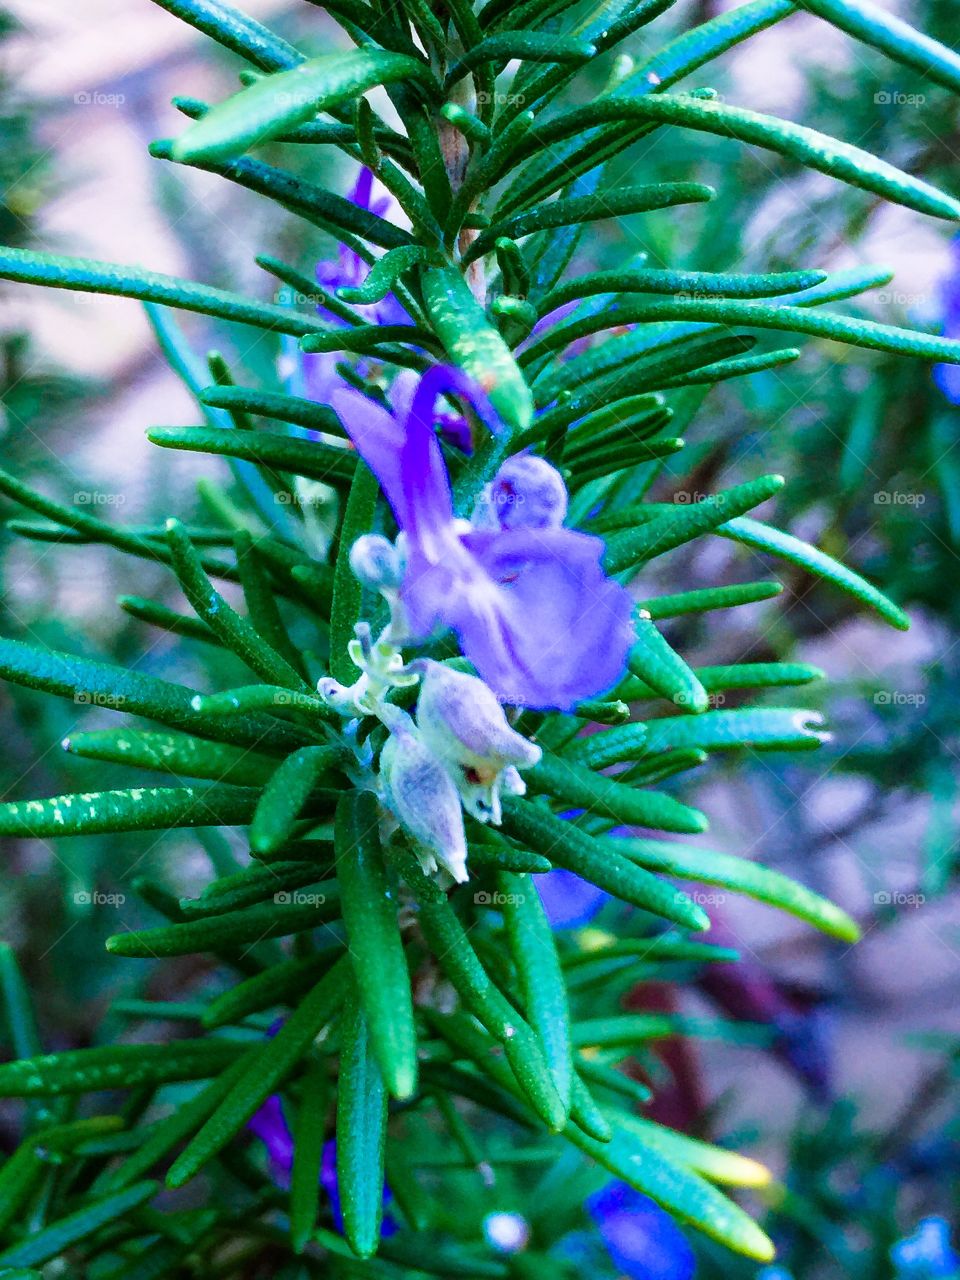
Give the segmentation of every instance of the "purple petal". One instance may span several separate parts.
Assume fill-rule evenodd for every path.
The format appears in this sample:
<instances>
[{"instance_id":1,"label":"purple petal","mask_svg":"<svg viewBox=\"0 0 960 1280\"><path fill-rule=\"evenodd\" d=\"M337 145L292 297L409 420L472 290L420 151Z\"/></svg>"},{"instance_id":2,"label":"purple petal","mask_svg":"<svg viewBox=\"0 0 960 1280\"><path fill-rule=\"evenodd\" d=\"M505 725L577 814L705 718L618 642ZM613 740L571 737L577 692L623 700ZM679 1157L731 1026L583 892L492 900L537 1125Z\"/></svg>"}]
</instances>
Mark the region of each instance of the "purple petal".
<instances>
[{"instance_id":1,"label":"purple petal","mask_svg":"<svg viewBox=\"0 0 960 1280\"><path fill-rule=\"evenodd\" d=\"M941 282L940 297L943 336L953 339L960 338L960 234L951 242L951 269ZM953 404L960 404L960 365L940 363L933 366L934 382L943 395Z\"/></svg>"},{"instance_id":2,"label":"purple petal","mask_svg":"<svg viewBox=\"0 0 960 1280\"><path fill-rule=\"evenodd\" d=\"M549 922L552 928L580 928L590 923L602 908L608 897L606 893L574 873L561 869L533 876Z\"/></svg>"},{"instance_id":3,"label":"purple petal","mask_svg":"<svg viewBox=\"0 0 960 1280\"><path fill-rule=\"evenodd\" d=\"M248 1122L247 1126L252 1133L263 1142L266 1148L272 1176L277 1183L286 1186L289 1182L292 1170L294 1147L293 1136L285 1117L280 1096L271 1094Z\"/></svg>"},{"instance_id":4,"label":"purple petal","mask_svg":"<svg viewBox=\"0 0 960 1280\"><path fill-rule=\"evenodd\" d=\"M588 1199L586 1206L618 1271L631 1280L692 1280L696 1267L696 1260L692 1248L670 1215L649 1198L633 1190L624 1183L614 1182Z\"/></svg>"},{"instance_id":5,"label":"purple petal","mask_svg":"<svg viewBox=\"0 0 960 1280\"><path fill-rule=\"evenodd\" d=\"M530 707L568 709L579 702L607 691L622 678L633 639L632 601L626 589L605 576L600 564L602 540L564 528L467 533L461 540L479 567L473 581L448 604L448 621L458 633L463 651L485 681L505 700Z\"/></svg>"}]
</instances>

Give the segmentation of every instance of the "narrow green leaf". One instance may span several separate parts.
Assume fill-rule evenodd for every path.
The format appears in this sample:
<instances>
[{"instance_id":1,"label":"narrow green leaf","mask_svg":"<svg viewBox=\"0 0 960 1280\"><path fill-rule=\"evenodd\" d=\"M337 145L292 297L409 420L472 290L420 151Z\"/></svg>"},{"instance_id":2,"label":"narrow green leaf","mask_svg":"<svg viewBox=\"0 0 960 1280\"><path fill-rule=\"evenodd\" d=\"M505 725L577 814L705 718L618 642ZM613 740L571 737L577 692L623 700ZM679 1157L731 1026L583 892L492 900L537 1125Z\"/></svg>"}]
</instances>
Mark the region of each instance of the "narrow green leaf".
<instances>
[{"instance_id":1,"label":"narrow green leaf","mask_svg":"<svg viewBox=\"0 0 960 1280\"><path fill-rule=\"evenodd\" d=\"M262 24L238 10L224 0L153 0L153 2L261 69L270 72L294 66L303 60L303 55L295 48Z\"/></svg>"},{"instance_id":2,"label":"narrow green leaf","mask_svg":"<svg viewBox=\"0 0 960 1280\"><path fill-rule=\"evenodd\" d=\"M19 1059L41 1055L42 1047L29 991L24 980L13 948L7 942L0 942L0 999L8 1032L9 1044Z\"/></svg>"},{"instance_id":3,"label":"narrow green leaf","mask_svg":"<svg viewBox=\"0 0 960 1280\"><path fill-rule=\"evenodd\" d=\"M570 1125L563 1135L613 1175L643 1194L648 1195L679 1220L689 1224L733 1251L762 1262L772 1261L775 1253L773 1244L761 1229L734 1203L693 1172L672 1161L662 1152L642 1143L635 1134L617 1130L609 1143L597 1142Z\"/></svg>"},{"instance_id":4,"label":"narrow green leaf","mask_svg":"<svg viewBox=\"0 0 960 1280\"><path fill-rule=\"evenodd\" d=\"M712 850L665 842L625 837L617 841L624 853L645 867L739 892L779 908L846 942L856 942L860 932L856 923L840 908L780 873L741 858Z\"/></svg>"},{"instance_id":5,"label":"narrow green leaf","mask_svg":"<svg viewBox=\"0 0 960 1280\"><path fill-rule=\"evenodd\" d=\"M328 952L280 962L240 982L213 999L204 1012L202 1024L209 1029L242 1022L248 1015L286 1003L293 1004L301 993L311 988L331 965L333 958Z\"/></svg>"},{"instance_id":6,"label":"narrow green leaf","mask_svg":"<svg viewBox=\"0 0 960 1280\"><path fill-rule=\"evenodd\" d=\"M627 1112L617 1111L615 1121L638 1137L645 1145L662 1152L666 1157L716 1183L742 1187L761 1187L769 1185L773 1176L766 1167L753 1160L712 1144L700 1141L655 1122Z\"/></svg>"},{"instance_id":7,"label":"narrow green leaf","mask_svg":"<svg viewBox=\"0 0 960 1280\"><path fill-rule=\"evenodd\" d=\"M538 310L544 316L569 302L600 294L645 293L676 295L758 298L798 292L814 286L828 279L827 273L818 270L755 274L669 270L643 267L631 270L600 271L572 279L553 289L539 301Z\"/></svg>"},{"instance_id":8,"label":"narrow green leaf","mask_svg":"<svg viewBox=\"0 0 960 1280\"><path fill-rule=\"evenodd\" d=\"M348 938L350 960L370 1041L388 1091L401 1101L414 1096L417 1082L417 1040L409 974L399 931L396 894L389 882L379 842L379 805L371 791L358 791L342 796L337 809L335 832L337 877L340 885L342 910Z\"/></svg>"},{"instance_id":9,"label":"narrow green leaf","mask_svg":"<svg viewBox=\"0 0 960 1280\"><path fill-rule=\"evenodd\" d=\"M556 1090L565 1108L570 1108L573 1067L569 1009L563 977L552 931L534 882L530 876L502 872L497 879L504 899L504 918L512 955L518 972L524 1009L533 1029L540 1039Z\"/></svg>"},{"instance_id":10,"label":"narrow green leaf","mask_svg":"<svg viewBox=\"0 0 960 1280\"><path fill-rule=\"evenodd\" d=\"M960 93L960 54L936 40L916 30L897 16L865 0L797 0L803 7L849 34L926 76L956 93Z\"/></svg>"},{"instance_id":11,"label":"narrow green leaf","mask_svg":"<svg viewBox=\"0 0 960 1280\"><path fill-rule=\"evenodd\" d=\"M179 1080L203 1079L216 1074L231 1064L244 1047L241 1042L211 1039L171 1041L160 1044L123 1044L65 1051L0 1064L0 1097L55 1096L119 1088L131 1088Z\"/></svg>"},{"instance_id":12,"label":"narrow green leaf","mask_svg":"<svg viewBox=\"0 0 960 1280\"><path fill-rule=\"evenodd\" d=\"M697 675L665 640L651 619L638 612L635 621L637 640L628 657L629 670L663 697L694 713L703 712L709 704L706 691Z\"/></svg>"},{"instance_id":13,"label":"narrow green leaf","mask_svg":"<svg viewBox=\"0 0 960 1280\"><path fill-rule=\"evenodd\" d=\"M214 632L204 623L197 618L180 614L157 601L137 596L117 596L117 603L124 612L139 620L172 633L221 647L221 642Z\"/></svg>"},{"instance_id":14,"label":"narrow green leaf","mask_svg":"<svg viewBox=\"0 0 960 1280\"><path fill-rule=\"evenodd\" d=\"M504 237L516 239L547 229L582 224L593 221L670 208L679 205L709 201L716 194L713 188L697 183L658 183L614 188L595 195L572 196L544 203L491 226L478 237L465 259L470 262L493 250L497 239Z\"/></svg>"},{"instance_id":15,"label":"narrow green leaf","mask_svg":"<svg viewBox=\"0 0 960 1280\"><path fill-rule=\"evenodd\" d=\"M762 581L699 589L686 592L656 597L642 601L639 607L654 620L669 618L752 603L773 598L782 593L783 585L775 581Z\"/></svg>"},{"instance_id":16,"label":"narrow green leaf","mask_svg":"<svg viewBox=\"0 0 960 1280\"><path fill-rule=\"evenodd\" d=\"M635 760L645 752L648 734L647 725L641 722L633 722L615 727L616 731L608 730L575 739L565 750L564 755L567 760L590 770L598 771L618 763Z\"/></svg>"},{"instance_id":17,"label":"narrow green leaf","mask_svg":"<svg viewBox=\"0 0 960 1280\"><path fill-rule=\"evenodd\" d=\"M345 1236L354 1253L363 1259L373 1256L379 1244L383 1207L384 1163L387 1122L387 1092L370 1041L369 1033L359 1000L348 996L342 1027L342 1045L337 1097L337 1176Z\"/></svg>"},{"instance_id":18,"label":"narrow green leaf","mask_svg":"<svg viewBox=\"0 0 960 1280\"><path fill-rule=\"evenodd\" d=\"M647 873L636 875L640 869L620 853L617 840L595 839L573 825L530 803L516 798L506 798L504 802L503 830L527 847L547 853L554 864L579 875L624 901L696 931L709 928L709 919L704 911L671 884Z\"/></svg>"},{"instance_id":19,"label":"narrow green leaf","mask_svg":"<svg viewBox=\"0 0 960 1280\"><path fill-rule=\"evenodd\" d=\"M343 436L343 429L336 415L330 408L299 397L261 389L238 386L212 386L204 389L199 396L201 403L210 407L252 414L277 420L315 432Z\"/></svg>"},{"instance_id":20,"label":"narrow green leaf","mask_svg":"<svg viewBox=\"0 0 960 1280\"><path fill-rule=\"evenodd\" d=\"M63 749L74 755L194 778L209 779L239 786L260 787L268 781L275 769L275 761L252 752L248 749L213 743L181 733L126 728L73 733L62 741Z\"/></svg>"},{"instance_id":21,"label":"narrow green leaf","mask_svg":"<svg viewBox=\"0 0 960 1280\"><path fill-rule=\"evenodd\" d=\"M779 153L808 167L923 213L951 220L960 219L960 201L856 147L799 124L690 94L680 95L658 94L633 98L616 94L600 99L586 107L575 108L560 115L530 135L531 146L557 142L597 125L615 121L655 121L660 124L674 124L753 144Z\"/></svg>"},{"instance_id":22,"label":"narrow green leaf","mask_svg":"<svg viewBox=\"0 0 960 1280\"><path fill-rule=\"evenodd\" d=\"M327 1106L329 1099L329 1078L323 1065L313 1064L305 1074L300 1101L293 1130L294 1148L290 1189L290 1226L291 1242L296 1253L302 1253L309 1242L317 1222L319 1203L321 1169L326 1129Z\"/></svg>"},{"instance_id":23,"label":"narrow green leaf","mask_svg":"<svg viewBox=\"0 0 960 1280\"><path fill-rule=\"evenodd\" d=\"M394 287L403 274L414 266L431 260L432 256L429 250L419 244L391 249L374 263L362 283L357 286L343 286L337 290L337 296L349 303L365 305L383 300Z\"/></svg>"},{"instance_id":24,"label":"narrow green leaf","mask_svg":"<svg viewBox=\"0 0 960 1280\"><path fill-rule=\"evenodd\" d=\"M552 32L529 30L510 30L487 37L471 47L451 68L446 78L444 89L448 92L465 74L487 62L505 63L515 59L536 62L581 64L595 56L597 49L592 43L574 36L563 36Z\"/></svg>"},{"instance_id":25,"label":"narrow green leaf","mask_svg":"<svg viewBox=\"0 0 960 1280\"><path fill-rule=\"evenodd\" d=\"M105 1226L122 1219L147 1202L158 1191L156 1182L141 1182L91 1201L86 1206L53 1223L0 1253L0 1267L10 1267L40 1265L58 1257Z\"/></svg>"},{"instance_id":26,"label":"narrow green leaf","mask_svg":"<svg viewBox=\"0 0 960 1280\"><path fill-rule=\"evenodd\" d=\"M193 827L246 824L252 816L258 793L251 788L212 784L208 786L157 788L137 788L87 793L66 794L48 798L0 804L0 835L39 838Z\"/></svg>"},{"instance_id":27,"label":"narrow green leaf","mask_svg":"<svg viewBox=\"0 0 960 1280\"><path fill-rule=\"evenodd\" d=\"M142 931L131 931L111 936L105 945L111 953L130 957L151 959L163 956L185 955L236 947L248 947L261 940L308 931L335 917L339 910L339 891L334 883L327 881L317 885L315 892L277 893L275 900L201 919L185 921Z\"/></svg>"},{"instance_id":28,"label":"narrow green leaf","mask_svg":"<svg viewBox=\"0 0 960 1280\"><path fill-rule=\"evenodd\" d=\"M315 746L302 748L282 761L275 771L257 803L250 829L250 847L255 855L268 857L282 849L291 838L295 824L310 797L328 771L344 758L341 748Z\"/></svg>"},{"instance_id":29,"label":"narrow green leaf","mask_svg":"<svg viewBox=\"0 0 960 1280\"><path fill-rule=\"evenodd\" d=\"M524 779L532 793L545 792L568 806L584 807L592 813L620 823L680 832L697 833L707 829L707 821L703 814L666 794L637 790L605 775L596 773L566 758L545 754L538 764L524 771Z\"/></svg>"},{"instance_id":30,"label":"narrow green leaf","mask_svg":"<svg viewBox=\"0 0 960 1280\"><path fill-rule=\"evenodd\" d=\"M706 533L717 529L778 493L785 483L781 475L769 475L731 487L698 500L691 500L691 495L682 491L677 495L676 510L658 516L633 529L608 536L605 563L608 572L612 574L634 569L640 564ZM623 519L630 518L625 511Z\"/></svg>"},{"instance_id":31,"label":"narrow green leaf","mask_svg":"<svg viewBox=\"0 0 960 1280\"><path fill-rule=\"evenodd\" d=\"M822 745L827 735L823 728L824 721L821 713L803 708L760 708L710 711L696 717L676 716L647 722L648 733L644 752L649 755L681 747L696 747L712 751L748 748L752 750L813 750Z\"/></svg>"},{"instance_id":32,"label":"narrow green leaf","mask_svg":"<svg viewBox=\"0 0 960 1280\"><path fill-rule=\"evenodd\" d=\"M316 319L282 306L254 302L243 296L194 282L134 267L0 246L0 277L21 282L84 292L103 293L159 303L295 336L325 332L328 326Z\"/></svg>"},{"instance_id":33,"label":"narrow green leaf","mask_svg":"<svg viewBox=\"0 0 960 1280\"><path fill-rule=\"evenodd\" d=\"M478 382L505 423L514 431L522 431L529 426L533 416L533 402L530 390L510 350L489 320L457 268L431 268L424 272L421 280L424 302L432 324L450 359Z\"/></svg>"},{"instance_id":34,"label":"narrow green leaf","mask_svg":"<svg viewBox=\"0 0 960 1280\"><path fill-rule=\"evenodd\" d=\"M346 959L344 956L297 1006L275 1036L252 1055L248 1067L193 1140L173 1164L167 1176L168 1186L177 1187L187 1182L238 1133L271 1093L275 1091L306 1054L315 1038L336 1014L343 1000Z\"/></svg>"},{"instance_id":35,"label":"narrow green leaf","mask_svg":"<svg viewBox=\"0 0 960 1280\"><path fill-rule=\"evenodd\" d=\"M755 520L741 516L730 521L716 530L720 534L755 550L767 552L829 582L872 609L893 626L901 630L908 630L910 623L908 615L870 583L829 556L790 534L771 527Z\"/></svg>"},{"instance_id":36,"label":"narrow green leaf","mask_svg":"<svg viewBox=\"0 0 960 1280\"><path fill-rule=\"evenodd\" d=\"M319 112L353 100L376 85L414 79L431 86L434 82L428 66L418 59L381 49L367 47L315 57L293 68L260 79L204 115L173 143L173 159L187 163L235 156L313 118Z\"/></svg>"},{"instance_id":37,"label":"narrow green leaf","mask_svg":"<svg viewBox=\"0 0 960 1280\"><path fill-rule=\"evenodd\" d=\"M478 958L460 922L444 896L436 899L421 890L422 876L411 885L419 897L420 923L426 938L438 962L465 1005L501 1045L512 1070L530 1103L547 1126L558 1132L566 1121L567 1113L553 1083L540 1043L529 1026L493 982Z\"/></svg>"},{"instance_id":38,"label":"narrow green leaf","mask_svg":"<svg viewBox=\"0 0 960 1280\"><path fill-rule=\"evenodd\" d=\"M146 433L148 440L161 447L208 453L247 460L269 469L300 475L341 487L353 479L357 464L357 454L343 446L264 431L254 433L240 432L233 429L199 427L152 427Z\"/></svg>"}]
</instances>

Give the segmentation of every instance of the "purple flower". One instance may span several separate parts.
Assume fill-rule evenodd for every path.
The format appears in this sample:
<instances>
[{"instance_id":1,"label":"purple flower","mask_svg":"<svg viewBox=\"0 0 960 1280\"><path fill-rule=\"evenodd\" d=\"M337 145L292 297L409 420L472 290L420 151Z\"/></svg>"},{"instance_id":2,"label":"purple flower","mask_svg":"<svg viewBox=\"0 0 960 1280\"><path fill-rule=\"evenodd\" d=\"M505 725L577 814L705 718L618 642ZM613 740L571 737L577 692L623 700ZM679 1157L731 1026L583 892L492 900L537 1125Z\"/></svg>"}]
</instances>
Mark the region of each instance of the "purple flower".
<instances>
[{"instance_id":1,"label":"purple flower","mask_svg":"<svg viewBox=\"0 0 960 1280\"><path fill-rule=\"evenodd\" d=\"M492 432L501 429L488 400L472 381L454 368L436 365L423 375L406 413L390 412L358 392L348 389L334 390L331 401L351 439L379 479L404 536L407 561L400 597L408 640L425 640L444 628L451 628L482 679L505 701L532 707L567 709L612 687L622 676L633 637L631 598L624 588L606 577L601 567L602 540L559 526L529 526L511 509L510 527L480 528L455 517L448 474L434 426L435 403L439 395L457 395L469 403Z\"/></svg>"},{"instance_id":2,"label":"purple flower","mask_svg":"<svg viewBox=\"0 0 960 1280\"><path fill-rule=\"evenodd\" d=\"M943 336L953 339L960 338L960 236L956 236L952 242L951 249L952 268L941 284L941 303L943 318ZM933 366L933 376L935 383L944 396L953 404L960 405L960 365L940 363Z\"/></svg>"},{"instance_id":3,"label":"purple flower","mask_svg":"<svg viewBox=\"0 0 960 1280\"><path fill-rule=\"evenodd\" d=\"M354 250L340 243L337 258L319 261L316 268L317 282L331 294L342 288L362 285L371 266ZM363 167L348 198L356 207L394 222L398 211L394 200L387 194L375 198L372 172ZM357 304L353 307L367 322L377 324L411 324L410 316L393 294L389 293L383 300L370 304ZM343 321L332 312L321 306L317 310L321 317L336 325L342 325Z\"/></svg>"},{"instance_id":4,"label":"purple flower","mask_svg":"<svg viewBox=\"0 0 960 1280\"><path fill-rule=\"evenodd\" d=\"M621 1182L612 1182L587 1200L586 1206L618 1271L631 1280L690 1280L696 1270L696 1259L691 1247L670 1215L650 1199Z\"/></svg>"},{"instance_id":5,"label":"purple flower","mask_svg":"<svg viewBox=\"0 0 960 1280\"><path fill-rule=\"evenodd\" d=\"M921 1221L912 1235L901 1240L891 1250L891 1258L897 1270L898 1278L914 1277L918 1280L945 1280L960 1274L960 1258L951 1246L949 1225L941 1217L928 1217Z\"/></svg>"},{"instance_id":6,"label":"purple flower","mask_svg":"<svg viewBox=\"0 0 960 1280\"><path fill-rule=\"evenodd\" d=\"M278 1185L285 1188L289 1187L293 1167L294 1139L284 1113L280 1095L271 1095L248 1122L247 1127L266 1147L271 1176ZM330 1140L324 1144L321 1163L320 1182L328 1197L335 1227L342 1235L343 1225L341 1204L336 1171L336 1141ZM380 1233L387 1238L397 1231L397 1224L389 1215L384 1215ZM389 1188L384 1184L384 1205L392 1198Z\"/></svg>"},{"instance_id":7,"label":"purple flower","mask_svg":"<svg viewBox=\"0 0 960 1280\"><path fill-rule=\"evenodd\" d=\"M572 872L559 869L533 876L548 920L553 929L572 929L582 927L590 923L599 912L607 900L608 894Z\"/></svg>"}]
</instances>

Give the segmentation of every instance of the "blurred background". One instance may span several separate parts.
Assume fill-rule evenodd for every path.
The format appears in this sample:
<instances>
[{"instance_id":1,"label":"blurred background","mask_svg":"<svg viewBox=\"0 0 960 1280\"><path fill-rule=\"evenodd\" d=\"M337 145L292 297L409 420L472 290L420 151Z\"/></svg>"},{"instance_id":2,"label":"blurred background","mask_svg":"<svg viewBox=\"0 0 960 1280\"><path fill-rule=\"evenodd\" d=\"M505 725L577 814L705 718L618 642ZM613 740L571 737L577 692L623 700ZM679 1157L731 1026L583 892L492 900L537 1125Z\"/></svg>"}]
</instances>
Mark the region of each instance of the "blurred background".
<instances>
[{"instance_id":1,"label":"blurred background","mask_svg":"<svg viewBox=\"0 0 960 1280\"><path fill-rule=\"evenodd\" d=\"M699 494L774 470L789 479L776 521L867 575L912 612L912 631L897 634L798 572L778 599L666 628L667 636L693 665L791 658L820 665L829 678L810 695L833 733L823 750L803 757L740 756L684 781L685 793L712 816L705 846L759 858L836 899L863 924L864 942L849 949L776 912L716 891L709 906L717 940L740 948L744 963L683 992L683 1010L769 1024L776 1035L772 1052L727 1039L678 1048L656 1104L663 1119L742 1145L771 1164L790 1191L768 1209L794 1276L890 1276L890 1245L928 1214L954 1219L960 1168L957 1056L960 1051L960 800L960 389L917 362L807 340L798 364L717 387L691 406L687 448L657 482L664 492ZM146 0L9 0L0 19L0 241L154 268L269 298L274 284L253 257L274 252L306 273L333 249L322 233L279 221L271 205L212 176L151 161L147 144L182 129L175 93L216 100L234 88L238 63ZM198 422L198 407L171 370L143 308L124 300L12 287L2 297L3 466L45 491L125 523L156 526L170 513L208 510L218 464L150 447L147 426ZM670 218L618 220L592 239L583 270L615 264L644 251L652 263L717 271L886 265L896 276L854 307L861 315L940 329L960 307L960 256L943 224L883 204L763 152L691 133L660 131L636 148L628 166L648 181L695 177L718 188L717 200ZM149 875L178 895L189 891L217 849L192 837L6 843L0 894L0 934L15 946L31 977L50 1048L88 1044L94 1025L133 976L101 952L132 876ZM959 108L949 94L807 16L797 14L712 67L708 82L735 104L782 113L862 146L956 194L960 187ZM124 561L109 549L25 539L0 532L1 631L211 688L204 647L151 629L116 606L122 594L171 599L170 577L160 567ZM110 767L66 756L59 745L78 721L110 723L110 710L76 706L0 685L0 786L8 800L109 784ZM643 596L740 579L733 547L721 539L667 556ZM319 7L283 0L248 0L245 9L312 50L343 38ZM892 7L947 43L957 44L957 0L919 0ZM635 52L728 6L708 0L684 0L634 40ZM250 378L271 377L276 354L266 340L226 353ZM356 174L324 150L322 180L345 192ZM225 342L194 316L183 330L198 351ZM754 1275L754 1268L706 1257L703 1275ZM673 993L648 986L635 994L641 1007L672 1004ZM577 82L584 100L601 86L608 69L598 65Z\"/></svg>"}]
</instances>

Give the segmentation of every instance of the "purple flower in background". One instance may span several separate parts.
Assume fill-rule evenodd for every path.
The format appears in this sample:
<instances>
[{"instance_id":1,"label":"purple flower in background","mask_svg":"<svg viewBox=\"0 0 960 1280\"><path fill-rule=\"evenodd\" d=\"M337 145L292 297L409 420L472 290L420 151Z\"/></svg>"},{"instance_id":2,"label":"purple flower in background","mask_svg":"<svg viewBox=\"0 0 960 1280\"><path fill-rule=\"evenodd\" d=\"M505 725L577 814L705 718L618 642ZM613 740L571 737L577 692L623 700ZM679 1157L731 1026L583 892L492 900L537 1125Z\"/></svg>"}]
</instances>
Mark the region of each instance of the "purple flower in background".
<instances>
[{"instance_id":1,"label":"purple flower in background","mask_svg":"<svg viewBox=\"0 0 960 1280\"><path fill-rule=\"evenodd\" d=\"M270 1173L275 1182L283 1188L289 1187L293 1167L294 1139L284 1113L280 1095L271 1095L248 1122L247 1128L263 1142L267 1152ZM342 1211L336 1172L336 1141L330 1140L324 1144L320 1173L320 1182L329 1199L334 1224L339 1233L343 1231ZM398 1230L397 1223L388 1215L384 1215L380 1233L387 1238ZM391 1198L391 1193L385 1183L383 1193L385 1205Z\"/></svg>"},{"instance_id":2,"label":"purple flower in background","mask_svg":"<svg viewBox=\"0 0 960 1280\"><path fill-rule=\"evenodd\" d=\"M618 1271L631 1280L691 1280L696 1270L696 1260L692 1248L670 1215L653 1201L621 1182L610 1183L587 1200L586 1207Z\"/></svg>"},{"instance_id":3,"label":"purple flower in background","mask_svg":"<svg viewBox=\"0 0 960 1280\"><path fill-rule=\"evenodd\" d=\"M559 869L533 876L548 920L552 928L575 929L589 924L599 912L608 898L608 894L572 872Z\"/></svg>"},{"instance_id":4,"label":"purple flower in background","mask_svg":"<svg viewBox=\"0 0 960 1280\"><path fill-rule=\"evenodd\" d=\"M943 336L953 339L960 339L960 236L956 236L951 244L951 270L941 283L941 305L943 320ZM940 391L953 404L960 405L960 365L940 363L933 366L933 378Z\"/></svg>"},{"instance_id":5,"label":"purple flower in background","mask_svg":"<svg viewBox=\"0 0 960 1280\"><path fill-rule=\"evenodd\" d=\"M891 1258L896 1268L897 1280L905 1280L909 1277L918 1280L945 1280L960 1274L960 1257L953 1249L950 1242L950 1229L945 1220L939 1217L927 1217L919 1223L914 1233L898 1242L891 1250Z\"/></svg>"},{"instance_id":6,"label":"purple flower in background","mask_svg":"<svg viewBox=\"0 0 960 1280\"><path fill-rule=\"evenodd\" d=\"M356 251L340 243L337 258L319 261L316 268L316 277L319 284L329 292L334 293L341 288L356 287L362 284L371 267ZM392 222L396 221L398 207L389 193L375 198L373 175L369 169L363 167L348 198L357 207ZM412 324L409 315L394 295L390 292L383 300L370 304L351 304L364 319L373 324ZM320 306L317 311L321 317L337 325L345 323L336 314Z\"/></svg>"},{"instance_id":7,"label":"purple flower in background","mask_svg":"<svg viewBox=\"0 0 960 1280\"><path fill-rule=\"evenodd\" d=\"M435 402L440 395L456 395L468 401L493 433L501 428L486 397L472 381L455 368L436 365L423 375L406 413L391 412L350 388L335 390L330 401L361 455L379 478L404 537L407 562L400 598L408 640L424 640L443 628L451 628L482 679L505 701L532 707L565 709L609 689L622 677L633 636L631 598L623 587L606 577L601 567L602 540L554 524L542 524L542 509L534 502L528 507L512 476L508 501L498 527L479 527L455 517L448 474L434 426ZM522 513L529 510L536 523L526 523Z\"/></svg>"}]
</instances>

